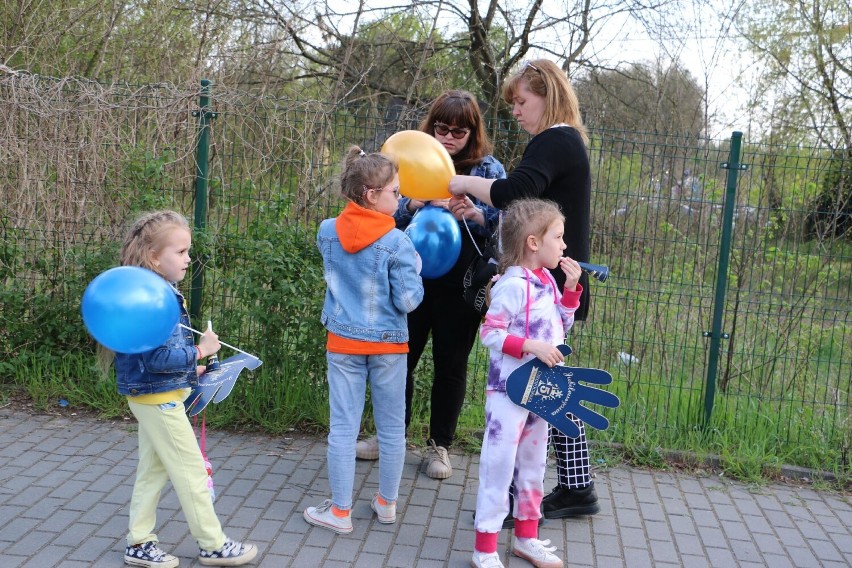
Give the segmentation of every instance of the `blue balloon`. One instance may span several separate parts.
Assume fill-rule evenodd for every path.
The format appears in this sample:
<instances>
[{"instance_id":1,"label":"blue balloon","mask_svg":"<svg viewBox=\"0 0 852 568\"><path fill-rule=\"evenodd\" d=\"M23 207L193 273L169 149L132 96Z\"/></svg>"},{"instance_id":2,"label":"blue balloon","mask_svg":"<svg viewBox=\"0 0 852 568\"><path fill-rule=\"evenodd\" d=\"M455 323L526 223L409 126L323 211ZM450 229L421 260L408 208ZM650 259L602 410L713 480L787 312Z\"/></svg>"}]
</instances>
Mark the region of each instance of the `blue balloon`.
<instances>
[{"instance_id":1,"label":"blue balloon","mask_svg":"<svg viewBox=\"0 0 852 568\"><path fill-rule=\"evenodd\" d=\"M421 274L422 278L433 279L445 275L458 260L461 248L461 231L457 221L450 212L443 208L427 205L419 210L415 215L405 231L413 243L416 250L421 258L422 265Z\"/></svg>"},{"instance_id":2,"label":"blue balloon","mask_svg":"<svg viewBox=\"0 0 852 568\"><path fill-rule=\"evenodd\" d=\"M90 282L83 294L81 308L84 324L93 337L107 348L120 353L140 353L152 350L164 344L179 323L180 311L173 288L165 279L152 271L141 267L123 266L105 271Z\"/></svg>"}]
</instances>

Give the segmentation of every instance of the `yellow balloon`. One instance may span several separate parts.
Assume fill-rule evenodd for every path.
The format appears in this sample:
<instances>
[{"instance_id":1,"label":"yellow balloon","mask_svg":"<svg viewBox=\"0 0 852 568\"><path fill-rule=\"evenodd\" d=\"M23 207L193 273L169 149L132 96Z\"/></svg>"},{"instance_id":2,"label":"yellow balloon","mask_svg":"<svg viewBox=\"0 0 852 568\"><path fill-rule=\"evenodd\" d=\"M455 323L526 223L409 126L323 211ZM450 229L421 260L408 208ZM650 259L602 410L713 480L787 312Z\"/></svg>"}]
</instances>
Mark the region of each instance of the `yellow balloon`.
<instances>
[{"instance_id":1,"label":"yellow balloon","mask_svg":"<svg viewBox=\"0 0 852 568\"><path fill-rule=\"evenodd\" d=\"M399 164L400 192L407 197L420 200L432 200L451 198L448 188L449 182L455 172L454 164L447 150L432 136L424 132L415 130L408 130L398 132L389 137L381 148L381 152L393 156Z\"/></svg>"}]
</instances>

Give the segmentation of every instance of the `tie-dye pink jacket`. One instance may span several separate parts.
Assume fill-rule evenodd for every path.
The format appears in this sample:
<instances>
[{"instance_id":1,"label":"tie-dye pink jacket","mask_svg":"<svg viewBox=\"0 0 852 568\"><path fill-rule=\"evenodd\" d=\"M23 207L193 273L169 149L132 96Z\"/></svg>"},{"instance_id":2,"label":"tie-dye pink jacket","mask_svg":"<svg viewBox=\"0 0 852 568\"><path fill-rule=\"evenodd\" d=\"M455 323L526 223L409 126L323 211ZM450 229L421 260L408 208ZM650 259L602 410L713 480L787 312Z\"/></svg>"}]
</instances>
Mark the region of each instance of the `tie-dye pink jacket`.
<instances>
[{"instance_id":1,"label":"tie-dye pink jacket","mask_svg":"<svg viewBox=\"0 0 852 568\"><path fill-rule=\"evenodd\" d=\"M542 340L557 345L564 343L567 331L573 326L575 312L578 307L582 288L579 284L576 291L565 292L564 299L551 275L546 269L536 272L516 266L508 268L491 289L491 302L480 331L481 342L491 350L486 390L505 391L506 378L519 366L535 356L528 353L522 353L520 348L525 338Z\"/></svg>"}]
</instances>

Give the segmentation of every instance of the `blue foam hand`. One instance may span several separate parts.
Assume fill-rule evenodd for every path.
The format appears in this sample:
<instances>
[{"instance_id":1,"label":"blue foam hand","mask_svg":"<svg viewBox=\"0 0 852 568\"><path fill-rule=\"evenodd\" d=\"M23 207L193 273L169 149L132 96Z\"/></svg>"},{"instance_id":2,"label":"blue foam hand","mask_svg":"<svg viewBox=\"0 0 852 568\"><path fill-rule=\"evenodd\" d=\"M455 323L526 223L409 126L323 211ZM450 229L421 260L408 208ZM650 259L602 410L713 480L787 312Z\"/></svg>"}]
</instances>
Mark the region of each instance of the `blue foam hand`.
<instances>
[{"instance_id":1,"label":"blue foam hand","mask_svg":"<svg viewBox=\"0 0 852 568\"><path fill-rule=\"evenodd\" d=\"M262 364L261 360L246 354L238 354L221 361L218 369L202 374L199 378L199 384L192 391L190 395L185 401L185 408L189 416L194 416L203 411L206 406L212 402L217 404L228 397L233 389L239 374L245 369L254 370Z\"/></svg>"},{"instance_id":2,"label":"blue foam hand","mask_svg":"<svg viewBox=\"0 0 852 568\"><path fill-rule=\"evenodd\" d=\"M198 386L194 387L188 398L184 401L185 409L189 416L194 416L203 411L210 402L212 402L222 385L220 383L210 384L201 384L200 381Z\"/></svg>"},{"instance_id":3,"label":"blue foam hand","mask_svg":"<svg viewBox=\"0 0 852 568\"><path fill-rule=\"evenodd\" d=\"M506 382L506 393L512 401L539 416L569 437L575 438L580 435L579 429L567 415L572 414L590 426L603 431L610 425L608 419L602 415L580 404L584 401L615 409L620 403L618 397L602 389L581 384L581 382L603 385L612 383L612 376L604 370L596 369L571 367L560 365L551 368L535 357L511 373ZM570 346L560 344L558 348L565 357L572 352Z\"/></svg>"}]
</instances>

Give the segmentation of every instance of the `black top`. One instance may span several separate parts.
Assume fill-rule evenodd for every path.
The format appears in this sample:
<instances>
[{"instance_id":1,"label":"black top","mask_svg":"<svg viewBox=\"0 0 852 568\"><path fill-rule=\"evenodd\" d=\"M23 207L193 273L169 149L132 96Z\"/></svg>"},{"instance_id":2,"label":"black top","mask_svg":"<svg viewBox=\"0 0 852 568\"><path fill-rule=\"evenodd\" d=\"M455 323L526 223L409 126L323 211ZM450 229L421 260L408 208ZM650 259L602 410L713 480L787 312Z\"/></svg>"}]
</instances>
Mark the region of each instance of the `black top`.
<instances>
[{"instance_id":1,"label":"black top","mask_svg":"<svg viewBox=\"0 0 852 568\"><path fill-rule=\"evenodd\" d=\"M566 245L564 254L578 261L589 262L590 254L590 213L591 183L590 166L586 147L578 131L568 125L546 129L532 138L525 149L521 162L505 179L496 179L491 187L490 198L495 207L505 209L513 200L521 198L535 198L548 199L558 204L566 218L563 239ZM583 290L579 307L575 314L575 320L582 321L586 319L590 301L588 275L583 273L580 280ZM565 274L558 268L551 271L560 287L564 286Z\"/></svg>"}]
</instances>

